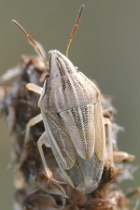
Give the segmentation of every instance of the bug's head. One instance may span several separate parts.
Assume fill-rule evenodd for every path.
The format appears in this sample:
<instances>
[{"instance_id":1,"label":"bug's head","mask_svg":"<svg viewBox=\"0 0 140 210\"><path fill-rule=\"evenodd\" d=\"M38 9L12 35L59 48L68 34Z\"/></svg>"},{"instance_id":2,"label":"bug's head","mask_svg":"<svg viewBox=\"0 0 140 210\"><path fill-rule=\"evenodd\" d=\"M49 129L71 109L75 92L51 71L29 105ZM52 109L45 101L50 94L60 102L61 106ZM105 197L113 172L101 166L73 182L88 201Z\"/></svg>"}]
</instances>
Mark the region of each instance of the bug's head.
<instances>
[{"instance_id":1,"label":"bug's head","mask_svg":"<svg viewBox=\"0 0 140 210\"><path fill-rule=\"evenodd\" d=\"M56 50L52 50L48 52L49 56L49 65L50 73L49 71L50 77L51 78L60 77L70 74L77 72L77 71L75 67L71 61L64 55L58 51Z\"/></svg>"},{"instance_id":2,"label":"bug's head","mask_svg":"<svg viewBox=\"0 0 140 210\"><path fill-rule=\"evenodd\" d=\"M75 35L80 22L80 20L84 10L85 5L81 5L80 9L79 10L77 18L71 33L70 36L67 46L66 51L66 56L63 55L63 54L56 50L53 50L49 51L49 66L50 71L46 76L47 78L54 77L59 77L64 75L68 75L70 73L75 73L76 69L69 59L68 60L68 55L69 49L71 45L73 39ZM40 44L33 39L28 33L16 20L12 20L13 23L22 31L29 41L30 43L35 49L45 63L46 65L46 59L45 55L44 50L42 52L42 47L40 47Z\"/></svg>"}]
</instances>

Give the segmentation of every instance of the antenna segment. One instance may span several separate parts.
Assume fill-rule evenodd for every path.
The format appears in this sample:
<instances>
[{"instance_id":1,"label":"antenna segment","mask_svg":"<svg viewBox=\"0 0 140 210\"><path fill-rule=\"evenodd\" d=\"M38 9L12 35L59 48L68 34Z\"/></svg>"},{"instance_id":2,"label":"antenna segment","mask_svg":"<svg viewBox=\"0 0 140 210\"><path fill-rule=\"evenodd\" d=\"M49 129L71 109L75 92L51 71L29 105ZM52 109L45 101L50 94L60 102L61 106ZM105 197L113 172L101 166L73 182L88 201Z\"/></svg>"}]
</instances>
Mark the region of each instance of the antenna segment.
<instances>
[{"instance_id":1,"label":"antenna segment","mask_svg":"<svg viewBox=\"0 0 140 210\"><path fill-rule=\"evenodd\" d=\"M84 3L82 6L81 4L81 6L78 13L75 24L74 25L74 26L70 35L69 41L67 45L66 54L67 58L68 56L68 52L71 45L73 39L75 35L79 25L81 18L82 15L85 7Z\"/></svg>"},{"instance_id":2,"label":"antenna segment","mask_svg":"<svg viewBox=\"0 0 140 210\"><path fill-rule=\"evenodd\" d=\"M42 58L44 61L45 59L42 52L41 51L39 47L34 40L26 31L16 20L12 20L13 23L24 33L29 41L37 51Z\"/></svg>"}]
</instances>

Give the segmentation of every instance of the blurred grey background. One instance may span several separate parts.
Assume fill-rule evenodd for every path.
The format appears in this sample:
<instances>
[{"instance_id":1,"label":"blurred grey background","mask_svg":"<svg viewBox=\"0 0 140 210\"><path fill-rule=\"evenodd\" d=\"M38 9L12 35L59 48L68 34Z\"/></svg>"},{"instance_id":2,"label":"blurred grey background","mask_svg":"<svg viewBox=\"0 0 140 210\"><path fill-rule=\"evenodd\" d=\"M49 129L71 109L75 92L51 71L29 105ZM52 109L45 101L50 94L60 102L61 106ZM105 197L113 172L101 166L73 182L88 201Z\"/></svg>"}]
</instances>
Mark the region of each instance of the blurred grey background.
<instances>
[{"instance_id":1,"label":"blurred grey background","mask_svg":"<svg viewBox=\"0 0 140 210\"><path fill-rule=\"evenodd\" d=\"M69 57L80 70L89 77L95 79L98 83L103 93L114 96L113 104L118 111L116 118L117 123L125 127L125 132L120 134L118 140L120 149L136 155L135 165L140 165L140 88L140 0L84 0L68 0L70 1L62 0L23 0L25 1L14 0L10 1L0 0L0 75L10 68L16 66L20 55L24 53L30 55L35 54L33 49L28 43L23 34L11 23L11 19L15 19L37 40L41 43L48 52L51 49L57 49L65 54L67 42L79 8L83 2L86 6L80 26L69 52ZM13 173L7 169L11 145L9 140L5 122L2 118L0 122L0 209L12 210L14 189L13 184ZM134 175L135 179L124 183L125 188L140 186L140 168Z\"/></svg>"}]
</instances>

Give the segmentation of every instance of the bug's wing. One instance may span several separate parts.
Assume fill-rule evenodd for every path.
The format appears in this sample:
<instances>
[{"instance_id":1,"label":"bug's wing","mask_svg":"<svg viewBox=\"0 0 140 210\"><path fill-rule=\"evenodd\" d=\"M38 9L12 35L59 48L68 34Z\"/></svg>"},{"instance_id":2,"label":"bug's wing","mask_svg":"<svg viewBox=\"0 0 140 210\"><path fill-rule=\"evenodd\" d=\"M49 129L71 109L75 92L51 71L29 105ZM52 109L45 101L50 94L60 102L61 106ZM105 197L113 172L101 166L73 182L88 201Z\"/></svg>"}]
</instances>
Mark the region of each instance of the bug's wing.
<instances>
[{"instance_id":1,"label":"bug's wing","mask_svg":"<svg viewBox=\"0 0 140 210\"><path fill-rule=\"evenodd\" d=\"M58 163L58 164L62 171L65 177L68 181L71 186L76 188L80 191L86 193L90 193L94 191L98 186L101 179L102 173L103 173L104 163L98 160L95 154L93 154L93 155L90 159L86 160L84 160L78 156L77 157L76 161L72 168L68 169L70 170L65 170L59 162Z\"/></svg>"},{"instance_id":2,"label":"bug's wing","mask_svg":"<svg viewBox=\"0 0 140 210\"><path fill-rule=\"evenodd\" d=\"M59 164L63 168L67 170L68 170L74 166L76 159L76 152L74 148L73 144L70 137L67 132L65 128L61 123L61 121L58 116L57 114L43 113L42 114L44 123L49 139L51 148L56 159Z\"/></svg>"},{"instance_id":3,"label":"bug's wing","mask_svg":"<svg viewBox=\"0 0 140 210\"><path fill-rule=\"evenodd\" d=\"M89 104L82 107L79 107L75 108L62 112L59 113L60 118L63 124L68 131L69 134L71 138L71 140L74 146L76 151L81 158L85 160L91 158L94 152L95 142L95 129L96 131L95 122L95 105L91 104Z\"/></svg>"},{"instance_id":4,"label":"bug's wing","mask_svg":"<svg viewBox=\"0 0 140 210\"><path fill-rule=\"evenodd\" d=\"M78 156L74 165L70 170L66 171L65 170L65 175L70 182L72 179L72 184L81 191L86 192L84 193L89 193L93 191L97 188L102 176L104 165L104 157L105 151L104 153L105 144L104 127L103 122L103 118L100 101L99 101L94 105L88 105L81 109L86 111L86 110L90 111L88 117L84 114L84 125L88 132L91 125L91 133L88 133L89 135L87 139L91 142L87 142L88 146L92 147L91 148L92 154L89 159L83 159L80 155ZM74 126L72 131L71 129L71 137L73 142L76 149L76 152L80 154L81 152L83 152L83 147L80 151L82 144L82 143L75 138L75 133L79 132ZM71 125L73 124L72 118L69 126L68 127ZM91 119L92 123L90 121ZM76 129L76 131L73 130Z\"/></svg>"},{"instance_id":5,"label":"bug's wing","mask_svg":"<svg viewBox=\"0 0 140 210\"><path fill-rule=\"evenodd\" d=\"M94 191L98 186L101 179L102 174L104 166L104 163L98 160L98 159L94 153L91 158L87 160L84 160L78 156L78 157L74 166L68 171L67 172L67 177L73 181L73 185L79 190L85 193L89 193Z\"/></svg>"}]
</instances>

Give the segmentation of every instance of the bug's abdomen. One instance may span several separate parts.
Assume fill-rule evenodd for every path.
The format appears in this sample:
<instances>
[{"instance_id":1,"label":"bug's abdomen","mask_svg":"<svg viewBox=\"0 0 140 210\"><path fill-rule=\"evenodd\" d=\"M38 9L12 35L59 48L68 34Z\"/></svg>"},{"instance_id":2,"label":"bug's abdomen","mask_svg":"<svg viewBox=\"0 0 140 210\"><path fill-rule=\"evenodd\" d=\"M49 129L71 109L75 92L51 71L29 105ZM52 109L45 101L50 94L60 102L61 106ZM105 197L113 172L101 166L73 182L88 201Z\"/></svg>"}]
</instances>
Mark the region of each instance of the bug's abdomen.
<instances>
[{"instance_id":1,"label":"bug's abdomen","mask_svg":"<svg viewBox=\"0 0 140 210\"><path fill-rule=\"evenodd\" d=\"M88 193L92 192L97 188L99 183L101 179L102 174L104 166L104 163L99 160L96 155L97 154L93 154L91 158L87 160L83 160L82 158L78 157L75 164L71 169L66 171L69 179L71 178L72 182L73 180L73 185L78 189L83 192Z\"/></svg>"},{"instance_id":2,"label":"bug's abdomen","mask_svg":"<svg viewBox=\"0 0 140 210\"><path fill-rule=\"evenodd\" d=\"M44 113L42 112L44 124L50 141L51 148L56 159L60 167L65 174L67 179L73 186L86 193L89 193L93 191L97 188L101 178L104 165L103 159L104 153L104 133L102 129L103 125L101 114L99 111L100 109L100 105L99 101L96 105L90 104L86 106L78 108L74 108L60 113Z\"/></svg>"},{"instance_id":3,"label":"bug's abdomen","mask_svg":"<svg viewBox=\"0 0 140 210\"><path fill-rule=\"evenodd\" d=\"M65 171L65 175L68 180L74 187L78 188L81 192L89 193L93 191L97 188L101 178L104 165L103 159L104 153L104 141L102 129L102 125L98 125L99 121L101 120L100 115L98 120L95 116L95 110L98 111L95 105L90 104L79 109L84 116L80 119L80 114L78 108L76 108L59 113L52 115L47 115L47 123L48 121L50 131L47 134L51 133L51 137L49 134L50 144L57 161L61 169Z\"/></svg>"}]
</instances>

